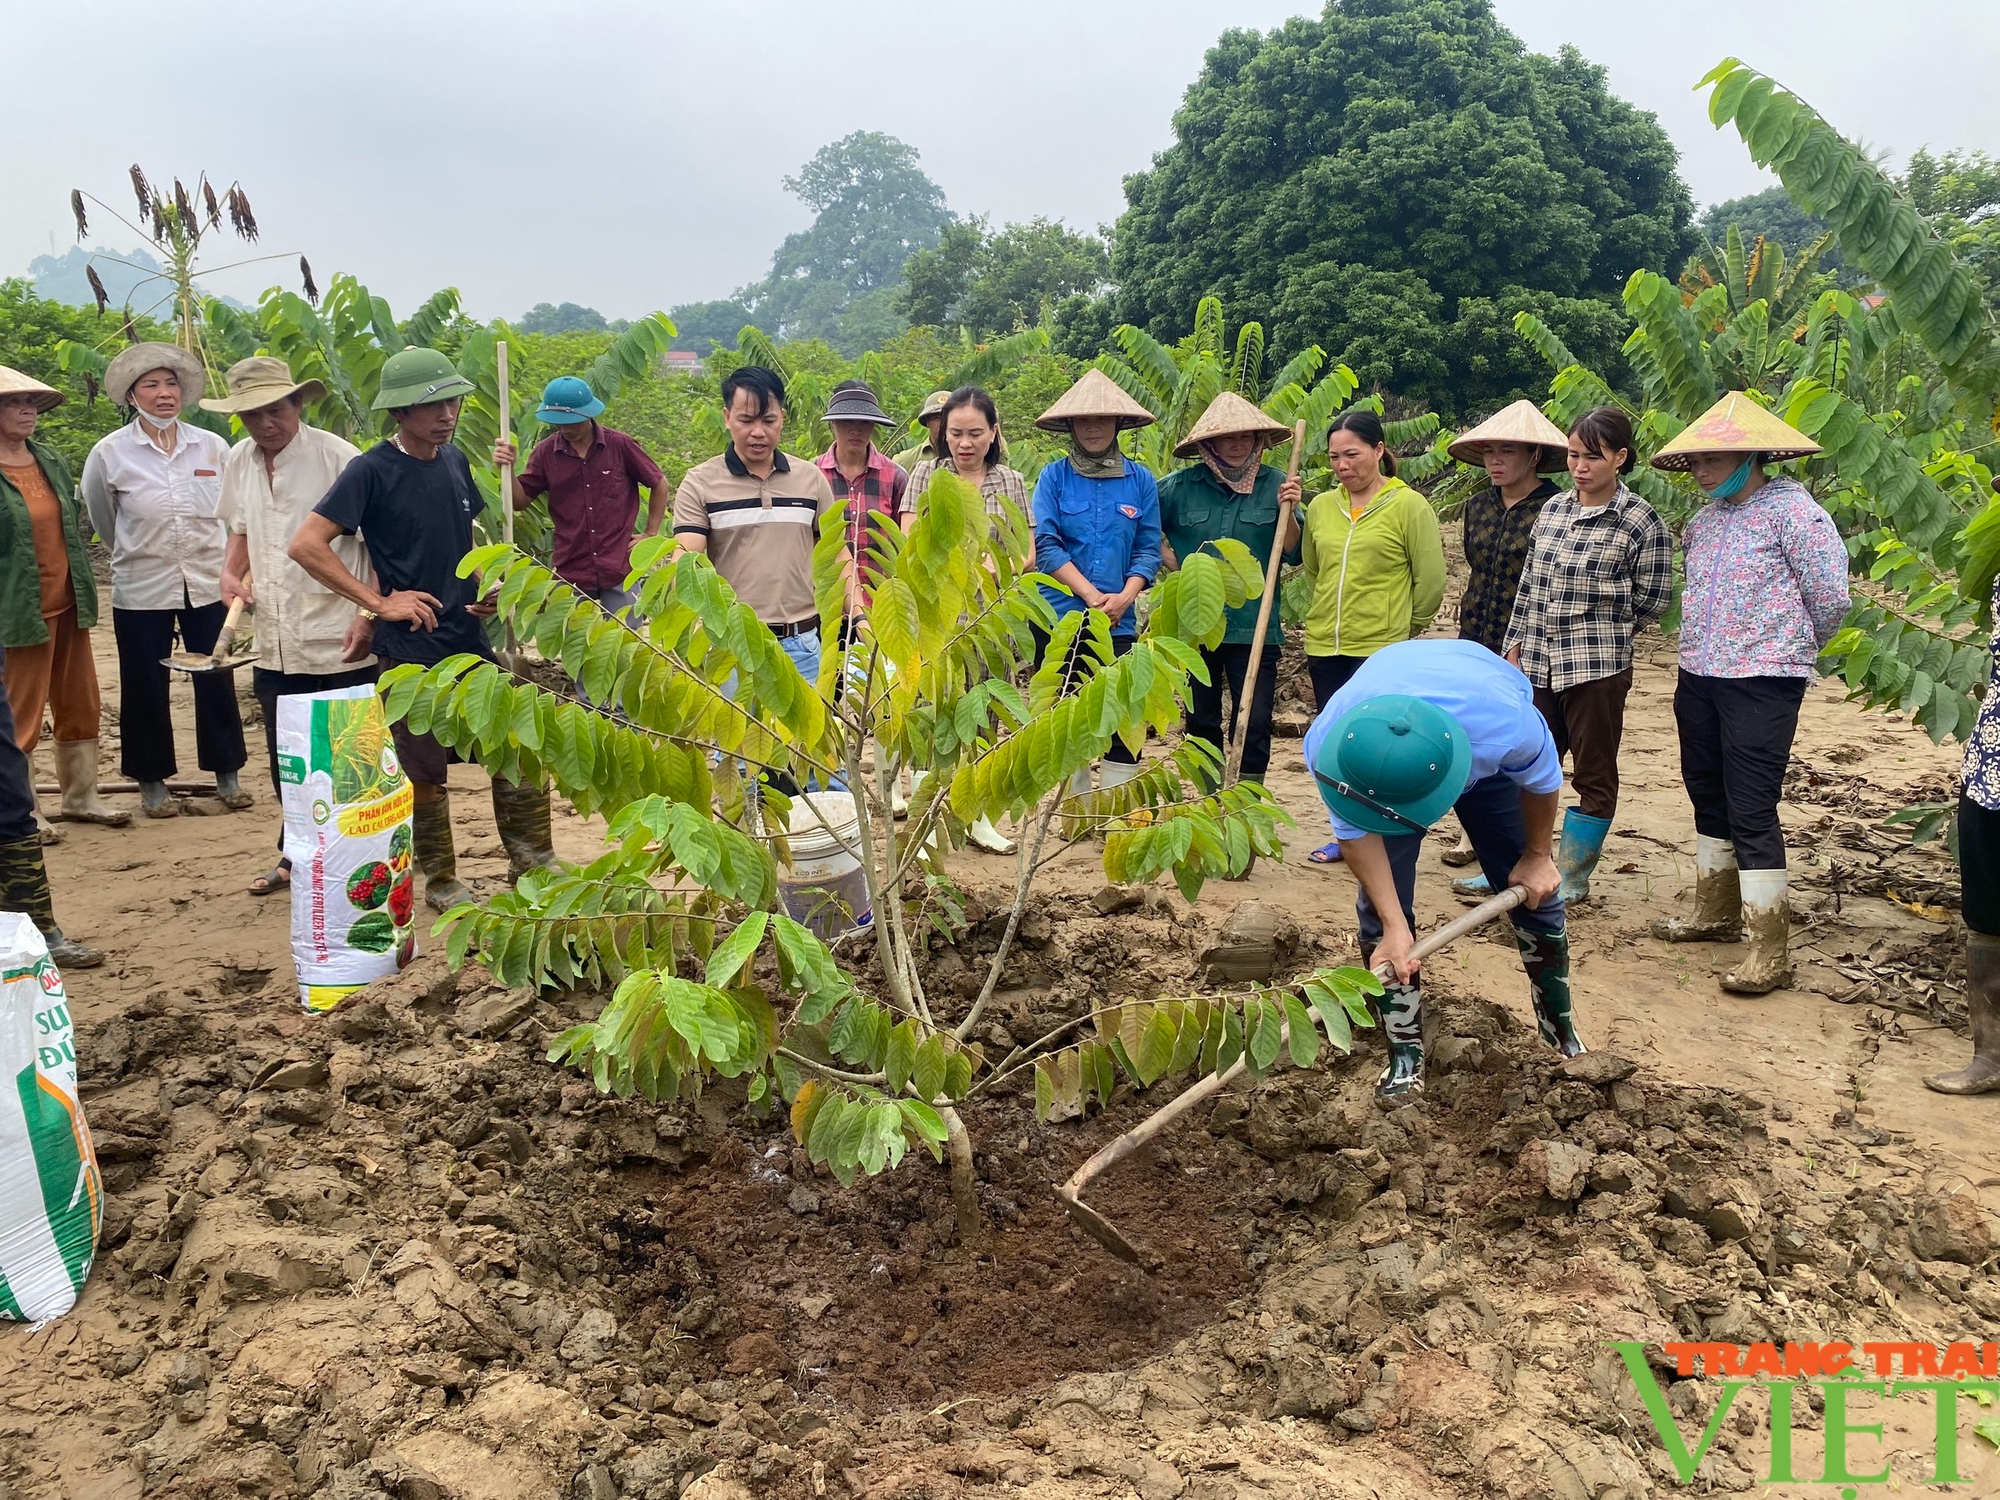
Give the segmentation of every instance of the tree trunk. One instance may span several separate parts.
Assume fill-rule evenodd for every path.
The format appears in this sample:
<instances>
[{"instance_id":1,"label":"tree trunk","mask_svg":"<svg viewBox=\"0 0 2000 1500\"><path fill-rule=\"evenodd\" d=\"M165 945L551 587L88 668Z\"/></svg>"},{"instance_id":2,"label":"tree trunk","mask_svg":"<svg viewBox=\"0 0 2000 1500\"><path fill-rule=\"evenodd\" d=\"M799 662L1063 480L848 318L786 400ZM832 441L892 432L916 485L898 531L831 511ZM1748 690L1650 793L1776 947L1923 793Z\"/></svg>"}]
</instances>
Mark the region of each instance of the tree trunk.
<instances>
[{"instance_id":1,"label":"tree trunk","mask_svg":"<svg viewBox=\"0 0 2000 1500\"><path fill-rule=\"evenodd\" d=\"M982 1223L977 1198L972 1145L968 1133L957 1111L948 1105L939 1110L948 1131L947 1148L949 1159L951 1192L959 1241L962 1246L972 1245L981 1238Z\"/></svg>"}]
</instances>

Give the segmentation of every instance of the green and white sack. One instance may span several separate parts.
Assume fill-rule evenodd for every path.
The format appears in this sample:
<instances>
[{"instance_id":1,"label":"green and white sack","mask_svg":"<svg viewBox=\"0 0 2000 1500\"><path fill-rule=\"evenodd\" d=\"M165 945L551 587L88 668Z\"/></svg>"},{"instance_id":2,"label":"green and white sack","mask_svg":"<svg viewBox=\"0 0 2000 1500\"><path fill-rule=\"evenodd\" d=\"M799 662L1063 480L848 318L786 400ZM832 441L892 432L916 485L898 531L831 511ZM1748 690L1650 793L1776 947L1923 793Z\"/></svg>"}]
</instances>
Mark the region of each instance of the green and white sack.
<instances>
[{"instance_id":1,"label":"green and white sack","mask_svg":"<svg viewBox=\"0 0 2000 1500\"><path fill-rule=\"evenodd\" d=\"M0 912L0 1065L5 1075L0 1088L0 1318L35 1323L70 1311L89 1274L102 1215L101 1181L79 1098L72 1024L63 981L35 924L25 915Z\"/></svg>"},{"instance_id":2,"label":"green and white sack","mask_svg":"<svg viewBox=\"0 0 2000 1500\"><path fill-rule=\"evenodd\" d=\"M277 746L286 853L292 864L293 949L302 1005L312 1013L330 1010L355 989L399 971L415 954L412 787L399 762L379 695L371 685L278 698Z\"/></svg>"}]
</instances>

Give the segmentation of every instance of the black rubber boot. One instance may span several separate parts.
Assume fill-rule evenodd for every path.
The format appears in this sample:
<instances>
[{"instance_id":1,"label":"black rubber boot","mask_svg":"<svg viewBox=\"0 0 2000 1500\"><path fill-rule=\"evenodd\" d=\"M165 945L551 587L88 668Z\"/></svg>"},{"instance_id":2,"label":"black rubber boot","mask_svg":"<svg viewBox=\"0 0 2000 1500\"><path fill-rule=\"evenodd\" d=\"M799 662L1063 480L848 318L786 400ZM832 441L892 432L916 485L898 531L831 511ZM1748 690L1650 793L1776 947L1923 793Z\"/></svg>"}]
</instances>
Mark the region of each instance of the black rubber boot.
<instances>
[{"instance_id":1,"label":"black rubber boot","mask_svg":"<svg viewBox=\"0 0 2000 1500\"><path fill-rule=\"evenodd\" d=\"M65 937L56 924L40 836L0 846L0 909L26 914L40 931L58 968L82 969L96 967L105 962L105 955L100 951Z\"/></svg>"},{"instance_id":2,"label":"black rubber boot","mask_svg":"<svg viewBox=\"0 0 2000 1500\"><path fill-rule=\"evenodd\" d=\"M1388 979L1383 995L1369 998L1368 1005L1384 1035L1388 1054L1388 1063L1379 1075L1375 1091L1375 1102L1385 1110L1413 1100L1423 1092L1424 1040L1422 992L1420 984L1404 984ZM1362 963L1365 968L1372 964L1372 949L1364 949Z\"/></svg>"},{"instance_id":3,"label":"black rubber boot","mask_svg":"<svg viewBox=\"0 0 2000 1500\"><path fill-rule=\"evenodd\" d=\"M508 856L510 879L516 881L531 869L549 867L556 863L552 847L550 794L545 787L523 785L494 779L491 789L493 811L501 842Z\"/></svg>"},{"instance_id":4,"label":"black rubber boot","mask_svg":"<svg viewBox=\"0 0 2000 1500\"><path fill-rule=\"evenodd\" d=\"M412 815L412 829L415 860L425 877L424 901L431 910L441 914L470 899L472 894L456 877L454 836L451 822L449 790L440 786L434 800L415 802Z\"/></svg>"},{"instance_id":5,"label":"black rubber boot","mask_svg":"<svg viewBox=\"0 0 2000 1500\"><path fill-rule=\"evenodd\" d=\"M1515 927L1515 940L1533 990L1533 1006L1541 1040L1569 1059L1587 1050L1575 1029L1569 976L1570 960L1566 928L1553 931Z\"/></svg>"}]
</instances>

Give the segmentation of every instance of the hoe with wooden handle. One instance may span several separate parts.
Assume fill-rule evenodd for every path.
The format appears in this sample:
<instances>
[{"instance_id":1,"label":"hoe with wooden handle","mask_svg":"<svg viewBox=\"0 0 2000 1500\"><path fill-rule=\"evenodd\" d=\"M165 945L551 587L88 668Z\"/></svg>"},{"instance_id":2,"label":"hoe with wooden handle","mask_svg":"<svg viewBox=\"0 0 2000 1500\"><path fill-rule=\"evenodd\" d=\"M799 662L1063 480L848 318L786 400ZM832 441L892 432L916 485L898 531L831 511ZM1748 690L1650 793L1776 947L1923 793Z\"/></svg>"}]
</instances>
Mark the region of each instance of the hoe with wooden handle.
<instances>
[{"instance_id":1,"label":"hoe with wooden handle","mask_svg":"<svg viewBox=\"0 0 2000 1500\"><path fill-rule=\"evenodd\" d=\"M1247 1056L1242 1056L1224 1072L1212 1073L1193 1084L1170 1103L1099 1150L1056 1190L1057 1196L1078 1226L1114 1255L1145 1270L1154 1271L1162 1264L1161 1258L1128 1240L1109 1220L1081 1200L1081 1193L1116 1165L1134 1154L1175 1122L1237 1081L1247 1070ZM1413 944L1411 958L1420 960L1526 901L1527 891L1517 884L1501 892ZM1378 976L1386 978L1384 965L1377 967Z\"/></svg>"},{"instance_id":2,"label":"hoe with wooden handle","mask_svg":"<svg viewBox=\"0 0 2000 1500\"><path fill-rule=\"evenodd\" d=\"M244 604L243 596L239 595L229 608L212 652L180 651L162 659L162 664L170 669L196 675L219 671L231 671L258 661L258 653L253 652L232 658L227 655L234 641Z\"/></svg>"},{"instance_id":3,"label":"hoe with wooden handle","mask_svg":"<svg viewBox=\"0 0 2000 1500\"><path fill-rule=\"evenodd\" d=\"M1232 785L1239 779L1249 715L1242 697L1254 704L1268 625L1272 616L1288 521L1293 513L1290 502L1281 502L1247 667L1243 696L1233 700L1228 736L1229 746L1224 784ZM1288 479L1295 480L1299 477L1307 424L1302 418L1294 426L1292 450L1288 467Z\"/></svg>"}]
</instances>

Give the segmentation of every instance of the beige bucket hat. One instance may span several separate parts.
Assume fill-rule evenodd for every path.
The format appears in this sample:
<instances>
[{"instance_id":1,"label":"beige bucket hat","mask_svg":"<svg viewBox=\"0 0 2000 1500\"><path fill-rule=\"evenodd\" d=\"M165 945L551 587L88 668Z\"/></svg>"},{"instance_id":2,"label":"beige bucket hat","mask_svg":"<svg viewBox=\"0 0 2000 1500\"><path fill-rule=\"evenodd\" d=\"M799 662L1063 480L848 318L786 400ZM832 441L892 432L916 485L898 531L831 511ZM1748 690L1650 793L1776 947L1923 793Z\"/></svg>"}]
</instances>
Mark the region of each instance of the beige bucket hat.
<instances>
[{"instance_id":1,"label":"beige bucket hat","mask_svg":"<svg viewBox=\"0 0 2000 1500\"><path fill-rule=\"evenodd\" d=\"M156 369L169 369L175 373L181 385L184 407L199 401L206 388L206 371L198 355L177 345L160 342L145 342L129 346L110 360L103 381L104 392L116 406L129 406L131 389L141 377Z\"/></svg>"},{"instance_id":2,"label":"beige bucket hat","mask_svg":"<svg viewBox=\"0 0 2000 1500\"><path fill-rule=\"evenodd\" d=\"M296 393L308 401L318 400L326 394L325 384L316 378L295 383L288 365L282 360L269 356L252 356L239 361L226 372L225 379L228 395L218 398L203 398L199 404L206 411L222 414L241 414L274 404Z\"/></svg>"},{"instance_id":3,"label":"beige bucket hat","mask_svg":"<svg viewBox=\"0 0 2000 1500\"><path fill-rule=\"evenodd\" d=\"M68 398L64 393L12 368L0 364L0 398L24 394L34 397L37 413L44 413L65 403Z\"/></svg>"},{"instance_id":4,"label":"beige bucket hat","mask_svg":"<svg viewBox=\"0 0 2000 1500\"><path fill-rule=\"evenodd\" d=\"M1541 449L1537 462L1537 472L1563 471L1567 466L1567 435L1550 421L1532 401L1523 398L1511 404L1457 438L1447 449L1451 457L1464 464L1477 466L1481 463L1485 444L1499 442L1513 442L1534 445Z\"/></svg>"},{"instance_id":5,"label":"beige bucket hat","mask_svg":"<svg viewBox=\"0 0 2000 1500\"><path fill-rule=\"evenodd\" d=\"M1822 453L1822 447L1775 415L1745 392L1731 392L1655 453L1650 464L1661 470L1684 471L1691 469L1694 456L1705 453L1757 455L1775 463Z\"/></svg>"},{"instance_id":6,"label":"beige bucket hat","mask_svg":"<svg viewBox=\"0 0 2000 1500\"><path fill-rule=\"evenodd\" d=\"M1088 369L1064 395L1037 419L1036 425L1044 430L1067 431L1071 420L1078 417L1110 417L1115 419L1120 430L1153 425L1157 420L1152 413L1125 392L1100 369Z\"/></svg>"},{"instance_id":7,"label":"beige bucket hat","mask_svg":"<svg viewBox=\"0 0 2000 1500\"><path fill-rule=\"evenodd\" d=\"M1217 395L1181 442L1173 450L1176 457L1193 458L1203 442L1229 435L1251 434L1264 439L1268 445L1292 438L1292 431L1269 416L1246 398L1234 392L1224 391Z\"/></svg>"}]
</instances>

